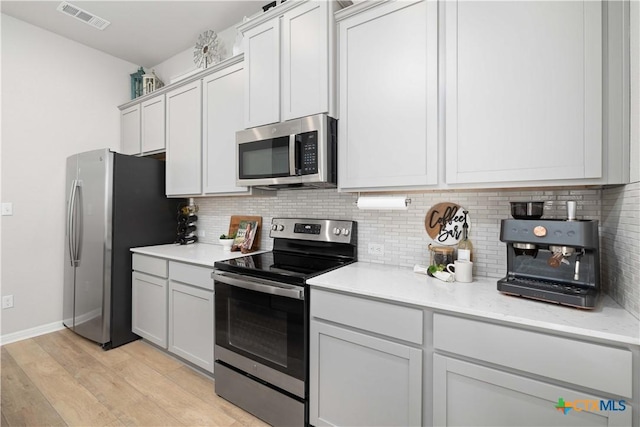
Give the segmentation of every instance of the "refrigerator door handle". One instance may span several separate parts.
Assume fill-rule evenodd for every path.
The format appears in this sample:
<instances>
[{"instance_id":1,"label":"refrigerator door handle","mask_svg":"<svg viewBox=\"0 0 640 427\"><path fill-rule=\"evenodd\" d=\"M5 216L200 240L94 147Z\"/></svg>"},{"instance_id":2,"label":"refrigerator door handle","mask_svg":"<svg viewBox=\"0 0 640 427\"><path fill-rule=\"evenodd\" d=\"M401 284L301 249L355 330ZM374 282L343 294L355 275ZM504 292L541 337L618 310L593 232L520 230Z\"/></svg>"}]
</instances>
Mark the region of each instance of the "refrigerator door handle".
<instances>
[{"instance_id":1,"label":"refrigerator door handle","mask_svg":"<svg viewBox=\"0 0 640 427\"><path fill-rule=\"evenodd\" d=\"M74 211L76 192L76 188L77 180L73 180L71 185L69 201L67 213L67 239L68 247L70 258L70 263L73 267L75 263L74 255L75 251L74 244L75 239L74 236Z\"/></svg>"},{"instance_id":2,"label":"refrigerator door handle","mask_svg":"<svg viewBox=\"0 0 640 427\"><path fill-rule=\"evenodd\" d=\"M78 216L76 219L78 223L76 226L78 232L76 234L74 231L74 238L76 239L75 246L75 253L74 258L76 267L80 261L80 257L82 250L83 228L83 206L84 202L83 200L82 181L77 179L76 186L77 202L79 203Z\"/></svg>"}]
</instances>

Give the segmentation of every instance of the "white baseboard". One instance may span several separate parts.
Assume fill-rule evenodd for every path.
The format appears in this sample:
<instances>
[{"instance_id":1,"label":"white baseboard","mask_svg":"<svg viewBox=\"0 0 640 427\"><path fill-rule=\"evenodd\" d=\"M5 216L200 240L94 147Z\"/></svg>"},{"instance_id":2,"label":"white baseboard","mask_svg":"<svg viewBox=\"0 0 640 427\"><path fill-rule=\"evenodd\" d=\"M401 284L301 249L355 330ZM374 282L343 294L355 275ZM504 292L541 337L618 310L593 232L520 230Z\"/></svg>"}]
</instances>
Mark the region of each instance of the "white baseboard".
<instances>
[{"instance_id":1,"label":"white baseboard","mask_svg":"<svg viewBox=\"0 0 640 427\"><path fill-rule=\"evenodd\" d=\"M0 346L8 344L30 338L64 329L65 327L61 321L57 321L49 324L39 326L21 331L16 332L0 336Z\"/></svg>"}]
</instances>

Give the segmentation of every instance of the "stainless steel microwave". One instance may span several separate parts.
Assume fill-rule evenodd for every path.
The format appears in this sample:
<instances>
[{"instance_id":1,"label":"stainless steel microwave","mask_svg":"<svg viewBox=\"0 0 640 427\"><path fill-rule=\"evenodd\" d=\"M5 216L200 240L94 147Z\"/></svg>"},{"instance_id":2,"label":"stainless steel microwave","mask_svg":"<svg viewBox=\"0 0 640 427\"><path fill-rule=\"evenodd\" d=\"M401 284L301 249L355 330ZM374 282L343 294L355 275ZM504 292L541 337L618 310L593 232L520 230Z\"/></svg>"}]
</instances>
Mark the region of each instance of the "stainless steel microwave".
<instances>
[{"instance_id":1,"label":"stainless steel microwave","mask_svg":"<svg viewBox=\"0 0 640 427\"><path fill-rule=\"evenodd\" d=\"M277 189L307 187L328 188L336 187L337 179L337 120L324 114L319 114L276 124L236 132L237 185L270 189Z\"/></svg>"}]
</instances>

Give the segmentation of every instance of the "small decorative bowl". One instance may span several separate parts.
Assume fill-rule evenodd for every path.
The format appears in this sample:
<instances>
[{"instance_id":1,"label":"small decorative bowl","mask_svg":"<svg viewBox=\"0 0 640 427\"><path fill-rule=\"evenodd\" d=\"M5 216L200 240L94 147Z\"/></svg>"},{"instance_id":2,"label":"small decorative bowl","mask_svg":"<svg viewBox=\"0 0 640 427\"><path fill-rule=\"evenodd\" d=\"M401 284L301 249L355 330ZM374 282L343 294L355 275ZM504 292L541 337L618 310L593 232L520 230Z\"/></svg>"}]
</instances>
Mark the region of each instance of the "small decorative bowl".
<instances>
[{"instance_id":1,"label":"small decorative bowl","mask_svg":"<svg viewBox=\"0 0 640 427\"><path fill-rule=\"evenodd\" d=\"M219 243L223 246L223 250L226 251L231 251L231 248L233 244L234 239L219 239Z\"/></svg>"}]
</instances>

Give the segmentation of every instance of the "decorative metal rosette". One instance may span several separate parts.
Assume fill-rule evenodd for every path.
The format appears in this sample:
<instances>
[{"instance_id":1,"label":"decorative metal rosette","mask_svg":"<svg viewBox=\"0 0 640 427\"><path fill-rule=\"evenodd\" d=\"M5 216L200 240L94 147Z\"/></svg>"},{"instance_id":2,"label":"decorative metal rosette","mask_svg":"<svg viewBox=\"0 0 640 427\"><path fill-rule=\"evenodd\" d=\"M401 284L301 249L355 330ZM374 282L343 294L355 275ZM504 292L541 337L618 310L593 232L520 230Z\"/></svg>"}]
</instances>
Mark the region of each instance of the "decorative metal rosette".
<instances>
[{"instance_id":1,"label":"decorative metal rosette","mask_svg":"<svg viewBox=\"0 0 640 427\"><path fill-rule=\"evenodd\" d=\"M194 48L194 63L201 68L206 68L207 66L220 61L219 44L217 35L213 30L208 30L199 35L198 39Z\"/></svg>"}]
</instances>

